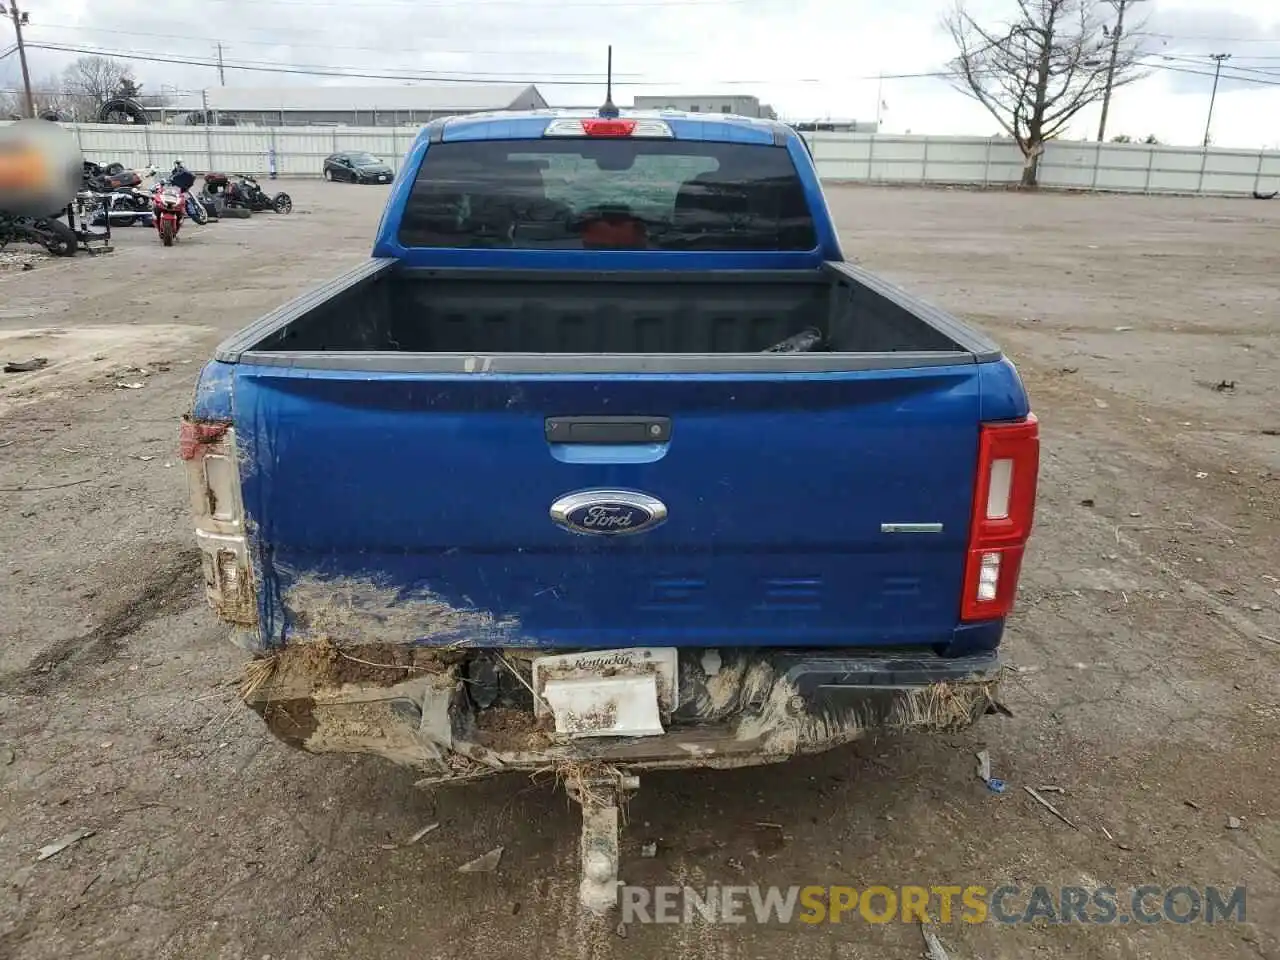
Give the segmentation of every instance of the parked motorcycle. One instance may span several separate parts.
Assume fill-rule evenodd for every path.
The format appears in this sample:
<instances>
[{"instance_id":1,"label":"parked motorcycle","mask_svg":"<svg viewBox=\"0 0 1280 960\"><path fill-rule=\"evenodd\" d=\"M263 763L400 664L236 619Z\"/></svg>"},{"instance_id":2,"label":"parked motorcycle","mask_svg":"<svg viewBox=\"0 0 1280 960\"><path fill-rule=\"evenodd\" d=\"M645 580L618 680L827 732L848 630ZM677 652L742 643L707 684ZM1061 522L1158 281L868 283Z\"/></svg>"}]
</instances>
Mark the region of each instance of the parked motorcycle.
<instances>
[{"instance_id":1,"label":"parked motorcycle","mask_svg":"<svg viewBox=\"0 0 1280 960\"><path fill-rule=\"evenodd\" d=\"M79 195L88 200L94 201L101 209L95 212L94 220L103 220L109 218L112 226L125 227L131 226L140 220L147 226L151 225L150 219L153 206L152 191L139 186L130 186L108 191L89 189L82 190Z\"/></svg>"},{"instance_id":2,"label":"parked motorcycle","mask_svg":"<svg viewBox=\"0 0 1280 960\"><path fill-rule=\"evenodd\" d=\"M119 163L113 163L105 166L89 161L83 161L82 186L96 192L107 192L135 187L142 183L143 177L138 171L126 169Z\"/></svg>"},{"instance_id":3,"label":"parked motorcycle","mask_svg":"<svg viewBox=\"0 0 1280 960\"><path fill-rule=\"evenodd\" d=\"M74 256L79 246L79 240L74 230L68 225L53 217L37 218L16 216L6 211L0 211L0 250L10 242L25 242L39 245L55 256Z\"/></svg>"},{"instance_id":4,"label":"parked motorcycle","mask_svg":"<svg viewBox=\"0 0 1280 960\"><path fill-rule=\"evenodd\" d=\"M292 207L291 195L282 191L269 196L254 177L247 175L238 175L234 177L219 173L205 174L203 191L204 195L213 198L222 198L226 206L233 209L238 207L254 212L272 211L281 214L291 213Z\"/></svg>"},{"instance_id":5,"label":"parked motorcycle","mask_svg":"<svg viewBox=\"0 0 1280 960\"><path fill-rule=\"evenodd\" d=\"M195 176L178 163L169 177L158 182L152 194L154 222L162 244L167 247L172 246L178 235L182 222L188 214L190 197L189 193L195 182Z\"/></svg>"},{"instance_id":6,"label":"parked motorcycle","mask_svg":"<svg viewBox=\"0 0 1280 960\"><path fill-rule=\"evenodd\" d=\"M289 194L281 191L269 196L262 188L255 177L243 175L238 180L239 189L246 196L249 206L254 212L258 212L270 210L278 214L287 214L292 212L292 201Z\"/></svg>"},{"instance_id":7,"label":"parked motorcycle","mask_svg":"<svg viewBox=\"0 0 1280 960\"><path fill-rule=\"evenodd\" d=\"M184 189L185 199L184 206L185 214L197 224L204 225L208 223L211 217L217 215L216 211L211 211L191 189L195 180L195 175L190 173L184 165L183 161L179 158L175 162L173 170L167 181L185 184Z\"/></svg>"},{"instance_id":8,"label":"parked motorcycle","mask_svg":"<svg viewBox=\"0 0 1280 960\"><path fill-rule=\"evenodd\" d=\"M147 227L151 225L152 207L151 195L143 190L140 198L134 191L98 192L90 190L83 190L77 193L77 200L84 211L89 224L96 227L104 226L108 219L113 227L131 227L141 219Z\"/></svg>"},{"instance_id":9,"label":"parked motorcycle","mask_svg":"<svg viewBox=\"0 0 1280 960\"><path fill-rule=\"evenodd\" d=\"M204 225L208 223L211 217L211 213L199 198L192 192L186 193L187 208L187 214L193 222L199 225Z\"/></svg>"},{"instance_id":10,"label":"parked motorcycle","mask_svg":"<svg viewBox=\"0 0 1280 960\"><path fill-rule=\"evenodd\" d=\"M122 172L129 175L128 180L137 175L139 184L126 184L114 188L96 189L90 185L84 192L90 193L99 201L102 209L94 213L94 223L101 226L99 221L109 217L112 226L128 227L140 221L145 226L152 226L153 188L148 188L140 185L143 179L157 176L158 170L154 165L140 170Z\"/></svg>"}]
</instances>

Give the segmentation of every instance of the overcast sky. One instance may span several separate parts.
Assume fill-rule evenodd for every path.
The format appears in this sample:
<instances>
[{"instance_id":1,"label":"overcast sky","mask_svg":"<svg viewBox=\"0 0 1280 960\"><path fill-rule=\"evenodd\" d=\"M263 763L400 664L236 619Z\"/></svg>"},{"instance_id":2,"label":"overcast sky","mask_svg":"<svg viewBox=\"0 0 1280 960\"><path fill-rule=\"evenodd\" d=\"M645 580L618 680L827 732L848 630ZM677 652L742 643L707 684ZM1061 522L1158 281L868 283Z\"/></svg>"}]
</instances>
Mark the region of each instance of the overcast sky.
<instances>
[{"instance_id":1,"label":"overcast sky","mask_svg":"<svg viewBox=\"0 0 1280 960\"><path fill-rule=\"evenodd\" d=\"M246 71L233 65L250 63L400 75L443 74L536 83L552 104L595 104L602 88L574 83L603 72L605 45L614 43L619 103L628 103L633 93L752 94L771 104L787 119L839 118L874 119L881 88L885 129L891 132L992 135L999 129L989 114L938 79L893 77L940 70L953 51L939 23L951 0L362 0L170 0L162 4L132 0L19 0L30 15L28 42L81 46L196 61L216 58L215 42L224 41L228 85L261 87L305 84L392 83L396 80L348 80ZM1256 81L1226 80L1221 86L1213 125L1215 143L1226 146L1280 147L1280 2L1276 0L1141 0L1130 15L1146 21L1147 47L1160 67L1149 79L1117 93L1108 134L1154 135L1169 143L1200 142L1212 84L1210 53L1232 53L1226 74ZM215 86L218 73L205 65L138 61L134 69L146 92ZM44 85L77 54L34 48L29 53L34 82ZM1013 0L969 0L969 9L995 23L1014 6ZM0 88L16 88L20 81L16 55L0 60ZM1097 113L1089 113L1071 131L1082 138L1096 137ZM0 55L12 44L12 28L0 21Z\"/></svg>"}]
</instances>

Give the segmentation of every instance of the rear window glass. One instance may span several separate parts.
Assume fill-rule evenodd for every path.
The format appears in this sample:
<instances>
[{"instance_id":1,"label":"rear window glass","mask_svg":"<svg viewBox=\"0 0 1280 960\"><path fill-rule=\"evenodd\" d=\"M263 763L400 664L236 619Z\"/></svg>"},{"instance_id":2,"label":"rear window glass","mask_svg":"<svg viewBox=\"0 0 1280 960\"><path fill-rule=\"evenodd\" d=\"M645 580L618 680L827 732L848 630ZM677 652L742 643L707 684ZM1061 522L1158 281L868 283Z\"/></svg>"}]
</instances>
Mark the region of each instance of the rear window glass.
<instances>
[{"instance_id":1,"label":"rear window glass","mask_svg":"<svg viewBox=\"0 0 1280 960\"><path fill-rule=\"evenodd\" d=\"M812 250L817 244L814 226L797 172L786 150L773 146L679 141L575 138L562 140L472 141L431 145L417 175L402 218L399 239L406 247L748 251L753 250Z\"/></svg>"}]
</instances>

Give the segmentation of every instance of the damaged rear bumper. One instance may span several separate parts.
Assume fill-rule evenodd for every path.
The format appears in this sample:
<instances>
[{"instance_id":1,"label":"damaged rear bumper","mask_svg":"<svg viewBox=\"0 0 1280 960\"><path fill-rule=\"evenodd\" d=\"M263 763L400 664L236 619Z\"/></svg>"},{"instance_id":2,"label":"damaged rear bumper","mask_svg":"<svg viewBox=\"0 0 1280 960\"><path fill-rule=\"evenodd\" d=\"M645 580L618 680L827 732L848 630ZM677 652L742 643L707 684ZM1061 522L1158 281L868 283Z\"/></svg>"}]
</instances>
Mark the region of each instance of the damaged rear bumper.
<instances>
[{"instance_id":1,"label":"damaged rear bumper","mask_svg":"<svg viewBox=\"0 0 1280 960\"><path fill-rule=\"evenodd\" d=\"M915 653L871 655L852 651L679 650L679 704L664 720L665 733L655 736L566 739L538 720L530 703L520 704L532 651L442 651L419 647L340 648L306 642L275 655L245 697L279 739L310 752L370 753L419 769L426 783L473 779L508 771L532 771L595 762L626 770L699 767L725 768L777 762L799 754L818 752L875 733L956 730L972 724L995 704L1001 667L996 653L951 659ZM477 696L486 665L480 658L500 658L507 691Z\"/></svg>"}]
</instances>

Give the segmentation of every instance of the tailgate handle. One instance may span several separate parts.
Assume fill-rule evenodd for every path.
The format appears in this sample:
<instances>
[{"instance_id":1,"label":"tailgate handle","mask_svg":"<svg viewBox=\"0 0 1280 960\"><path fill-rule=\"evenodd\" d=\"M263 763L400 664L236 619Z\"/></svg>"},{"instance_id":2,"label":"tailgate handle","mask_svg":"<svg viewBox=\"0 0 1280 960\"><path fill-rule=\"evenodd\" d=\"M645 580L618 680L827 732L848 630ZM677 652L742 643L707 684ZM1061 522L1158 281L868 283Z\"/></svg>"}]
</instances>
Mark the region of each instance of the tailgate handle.
<instances>
[{"instance_id":1,"label":"tailgate handle","mask_svg":"<svg viewBox=\"0 0 1280 960\"><path fill-rule=\"evenodd\" d=\"M666 417L581 416L577 417L550 417L545 419L545 433L547 442L557 444L589 444L610 445L667 443L671 434L671 419Z\"/></svg>"}]
</instances>

